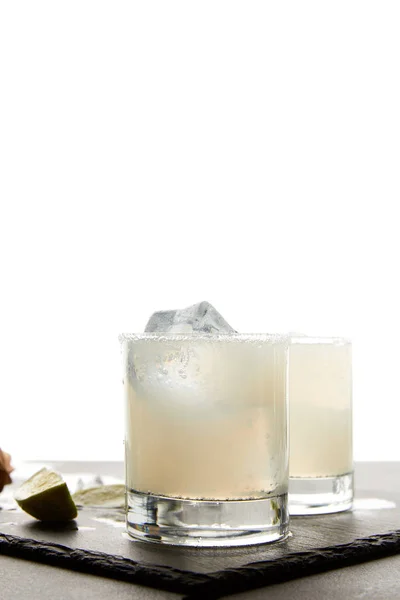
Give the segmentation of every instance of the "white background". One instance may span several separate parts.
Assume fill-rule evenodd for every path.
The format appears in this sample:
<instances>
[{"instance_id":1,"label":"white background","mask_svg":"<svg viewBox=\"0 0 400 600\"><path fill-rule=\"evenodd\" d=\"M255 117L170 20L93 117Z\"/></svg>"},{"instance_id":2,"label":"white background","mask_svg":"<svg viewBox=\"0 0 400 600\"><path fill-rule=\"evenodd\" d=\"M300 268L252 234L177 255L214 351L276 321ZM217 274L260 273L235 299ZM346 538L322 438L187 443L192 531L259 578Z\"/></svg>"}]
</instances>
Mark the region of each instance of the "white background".
<instances>
[{"instance_id":1,"label":"white background","mask_svg":"<svg viewBox=\"0 0 400 600\"><path fill-rule=\"evenodd\" d=\"M0 444L16 457L36 459L123 459L123 415L118 332L142 330L152 310L184 306L207 298L237 330L248 332L267 331L351 336L354 346L355 459L400 460L399 412L399 290L400 94L400 6L398 2L288 2L226 1L52 2L0 2Z\"/></svg>"}]
</instances>

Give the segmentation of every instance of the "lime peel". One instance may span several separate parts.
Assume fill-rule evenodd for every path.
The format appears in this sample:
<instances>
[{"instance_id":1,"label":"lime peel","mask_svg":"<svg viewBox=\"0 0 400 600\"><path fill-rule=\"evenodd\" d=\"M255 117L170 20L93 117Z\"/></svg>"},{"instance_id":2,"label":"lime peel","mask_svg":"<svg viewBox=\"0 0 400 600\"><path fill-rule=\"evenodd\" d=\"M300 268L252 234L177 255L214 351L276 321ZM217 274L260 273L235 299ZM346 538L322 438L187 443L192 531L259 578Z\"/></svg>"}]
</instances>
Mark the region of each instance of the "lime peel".
<instances>
[{"instance_id":1,"label":"lime peel","mask_svg":"<svg viewBox=\"0 0 400 600\"><path fill-rule=\"evenodd\" d=\"M77 509L66 484L60 475L54 471L46 468L43 468L22 484L15 492L14 497L20 508L35 518L42 521L51 522L67 521L73 519L77 516Z\"/></svg>"}]
</instances>

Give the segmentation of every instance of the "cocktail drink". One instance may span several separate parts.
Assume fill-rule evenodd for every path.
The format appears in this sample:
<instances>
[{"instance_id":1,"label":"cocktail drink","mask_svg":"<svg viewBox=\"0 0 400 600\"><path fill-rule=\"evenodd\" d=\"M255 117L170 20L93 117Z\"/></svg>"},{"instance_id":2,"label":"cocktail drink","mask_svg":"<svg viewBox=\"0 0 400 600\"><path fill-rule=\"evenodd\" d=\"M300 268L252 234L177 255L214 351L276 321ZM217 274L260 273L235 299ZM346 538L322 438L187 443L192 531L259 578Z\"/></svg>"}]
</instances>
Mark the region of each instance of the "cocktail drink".
<instances>
[{"instance_id":1,"label":"cocktail drink","mask_svg":"<svg viewBox=\"0 0 400 600\"><path fill-rule=\"evenodd\" d=\"M315 514L341 511L351 507L353 494L352 419L352 383L351 342L340 338L321 338L299 337L292 339L289 352L290 449L290 467L289 502L291 514Z\"/></svg>"},{"instance_id":2,"label":"cocktail drink","mask_svg":"<svg viewBox=\"0 0 400 600\"><path fill-rule=\"evenodd\" d=\"M126 438L127 529L133 537L175 544L214 546L237 545L277 540L287 535L288 519L287 502L288 480L287 411L287 337L266 335L147 333L121 336L125 366L124 383L126 410Z\"/></svg>"}]
</instances>

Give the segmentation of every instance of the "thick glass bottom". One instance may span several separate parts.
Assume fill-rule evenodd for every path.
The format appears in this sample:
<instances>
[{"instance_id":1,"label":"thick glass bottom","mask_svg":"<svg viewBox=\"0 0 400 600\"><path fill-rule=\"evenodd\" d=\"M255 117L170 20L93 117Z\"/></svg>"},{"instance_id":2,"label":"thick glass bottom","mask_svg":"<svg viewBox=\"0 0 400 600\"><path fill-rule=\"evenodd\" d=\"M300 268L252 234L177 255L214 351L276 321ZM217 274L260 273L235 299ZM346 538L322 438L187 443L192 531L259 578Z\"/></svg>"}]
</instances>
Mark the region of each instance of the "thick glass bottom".
<instances>
[{"instance_id":1,"label":"thick glass bottom","mask_svg":"<svg viewBox=\"0 0 400 600\"><path fill-rule=\"evenodd\" d=\"M236 546L266 543L284 539L288 534L289 515L288 511L287 494L255 500L224 501L190 500L146 494L127 489L127 531L135 539L167 544L178 545L210 547L221 546Z\"/></svg>"},{"instance_id":2,"label":"thick glass bottom","mask_svg":"<svg viewBox=\"0 0 400 600\"><path fill-rule=\"evenodd\" d=\"M312 515L333 513L345 511L352 508L353 498L353 472L335 477L301 478L289 478L289 512L291 516L304 515Z\"/></svg>"}]
</instances>

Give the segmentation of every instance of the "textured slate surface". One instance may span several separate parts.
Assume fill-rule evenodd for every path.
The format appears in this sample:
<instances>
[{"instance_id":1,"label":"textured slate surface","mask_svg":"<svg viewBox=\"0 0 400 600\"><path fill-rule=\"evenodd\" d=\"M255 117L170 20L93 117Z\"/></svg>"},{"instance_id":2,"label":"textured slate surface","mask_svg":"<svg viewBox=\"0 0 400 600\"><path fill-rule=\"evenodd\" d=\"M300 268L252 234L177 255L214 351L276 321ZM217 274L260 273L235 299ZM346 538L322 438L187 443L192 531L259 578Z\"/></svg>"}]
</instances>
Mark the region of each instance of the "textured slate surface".
<instances>
[{"instance_id":1,"label":"textured slate surface","mask_svg":"<svg viewBox=\"0 0 400 600\"><path fill-rule=\"evenodd\" d=\"M355 512L319 517L296 518L292 520L292 537L278 544L228 549L184 549L132 542L124 533L123 523L109 519L111 512L86 510L79 513L78 519L64 527L55 529L34 521L22 513L4 510L0 512L0 553L81 571L155 587L173 592L188 594L192 597L217 597L333 569L400 553L400 515L399 470L399 464L383 466L378 464L367 467L360 465L356 474L358 497Z\"/></svg>"},{"instance_id":2,"label":"textured slate surface","mask_svg":"<svg viewBox=\"0 0 400 600\"><path fill-rule=\"evenodd\" d=\"M169 567L144 565L127 558L83 549L75 549L59 544L40 541L0 533L0 553L13 557L20 558L55 566L102 576L149 586L153 586L173 592L189 592L204 583L208 583L208 576L199 574L181 571Z\"/></svg>"},{"instance_id":3,"label":"textured slate surface","mask_svg":"<svg viewBox=\"0 0 400 600\"><path fill-rule=\"evenodd\" d=\"M372 536L332 548L323 548L307 552L290 554L280 559L255 562L241 567L223 570L208 574L193 573L164 566L145 565L123 557L85 550L69 548L60 544L43 542L0 533L0 553L10 556L34 561L87 573L162 589L168 591L186 594L189 599L219 598L225 595L278 583L334 569L394 555L400 552L400 531Z\"/></svg>"},{"instance_id":4,"label":"textured slate surface","mask_svg":"<svg viewBox=\"0 0 400 600\"><path fill-rule=\"evenodd\" d=\"M182 594L175 593L131 583L56 567L26 560L22 560L2 555L0 559L0 600L181 600ZM247 593L253 594L264 590L258 590Z\"/></svg>"}]
</instances>

